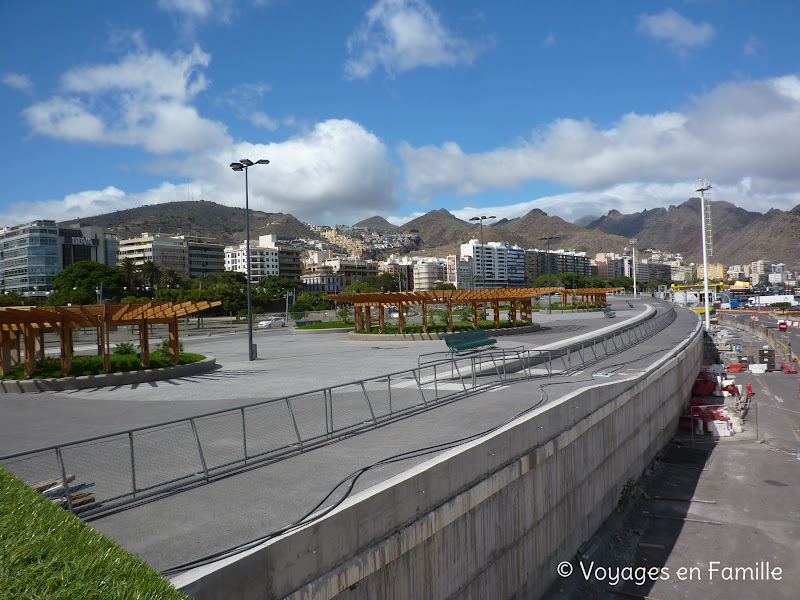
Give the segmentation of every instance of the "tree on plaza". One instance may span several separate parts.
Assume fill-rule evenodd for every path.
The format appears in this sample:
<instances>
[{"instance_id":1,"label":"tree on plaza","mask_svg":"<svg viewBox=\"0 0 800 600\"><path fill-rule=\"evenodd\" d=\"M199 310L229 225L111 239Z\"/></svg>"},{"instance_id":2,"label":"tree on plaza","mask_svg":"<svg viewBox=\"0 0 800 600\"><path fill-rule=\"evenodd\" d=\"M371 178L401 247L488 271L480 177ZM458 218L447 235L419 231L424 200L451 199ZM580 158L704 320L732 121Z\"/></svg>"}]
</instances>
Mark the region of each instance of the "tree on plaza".
<instances>
[{"instance_id":1,"label":"tree on plaza","mask_svg":"<svg viewBox=\"0 0 800 600\"><path fill-rule=\"evenodd\" d=\"M275 299L285 297L287 293L292 292L296 294L301 290L301 286L287 278L274 275L267 275L258 282L257 286L265 295L265 302L268 303Z\"/></svg>"},{"instance_id":2,"label":"tree on plaza","mask_svg":"<svg viewBox=\"0 0 800 600\"><path fill-rule=\"evenodd\" d=\"M293 313L321 311L330 310L334 308L334 303L329 300L325 300L324 297L329 294L326 292L319 292L314 291L303 293L299 295L294 303L290 305L289 310Z\"/></svg>"},{"instance_id":3,"label":"tree on plaza","mask_svg":"<svg viewBox=\"0 0 800 600\"><path fill-rule=\"evenodd\" d=\"M120 271L121 271L126 282L126 286L131 290L138 286L138 280L140 272L139 266L133 258L127 257L117 264Z\"/></svg>"},{"instance_id":4,"label":"tree on plaza","mask_svg":"<svg viewBox=\"0 0 800 600\"><path fill-rule=\"evenodd\" d=\"M455 290L456 288L453 284L449 283L441 283L436 285L433 289L436 290Z\"/></svg>"},{"instance_id":5,"label":"tree on plaza","mask_svg":"<svg viewBox=\"0 0 800 600\"><path fill-rule=\"evenodd\" d=\"M141 273L147 284L153 291L160 278L163 269L153 260L147 260L141 266Z\"/></svg>"},{"instance_id":6,"label":"tree on plaza","mask_svg":"<svg viewBox=\"0 0 800 600\"><path fill-rule=\"evenodd\" d=\"M119 300L123 295L126 282L120 269L96 262L87 260L78 262L66 267L54 278L52 287L53 291L47 301L47 305L62 305L70 303L79 304L97 304L99 290L102 290L102 300Z\"/></svg>"}]
</instances>

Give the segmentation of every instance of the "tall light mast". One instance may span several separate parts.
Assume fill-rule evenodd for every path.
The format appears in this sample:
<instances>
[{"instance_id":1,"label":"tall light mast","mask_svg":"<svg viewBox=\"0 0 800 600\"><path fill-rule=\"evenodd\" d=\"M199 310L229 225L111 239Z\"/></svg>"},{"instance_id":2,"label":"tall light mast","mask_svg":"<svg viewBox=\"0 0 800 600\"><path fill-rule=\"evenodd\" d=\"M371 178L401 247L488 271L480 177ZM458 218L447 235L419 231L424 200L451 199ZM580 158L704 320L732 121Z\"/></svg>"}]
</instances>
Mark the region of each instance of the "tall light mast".
<instances>
[{"instance_id":1,"label":"tall light mast","mask_svg":"<svg viewBox=\"0 0 800 600\"><path fill-rule=\"evenodd\" d=\"M705 314L705 327L706 331L710 331L710 316L709 299L708 276L708 259L710 243L710 211L707 205L706 193L713 188L707 179L700 179L696 191L701 193L701 213L702 235L703 264L704 268L704 292L705 300L704 304ZM709 239L707 244L707 228Z\"/></svg>"}]
</instances>

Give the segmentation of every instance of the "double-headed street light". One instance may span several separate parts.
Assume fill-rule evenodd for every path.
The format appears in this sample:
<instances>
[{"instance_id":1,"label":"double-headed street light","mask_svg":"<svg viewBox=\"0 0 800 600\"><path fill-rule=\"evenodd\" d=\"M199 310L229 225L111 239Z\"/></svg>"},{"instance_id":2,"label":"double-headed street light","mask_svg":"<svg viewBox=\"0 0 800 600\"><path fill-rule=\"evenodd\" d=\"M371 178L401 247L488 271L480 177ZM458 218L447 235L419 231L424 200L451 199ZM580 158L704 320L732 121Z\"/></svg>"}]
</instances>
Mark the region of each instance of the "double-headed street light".
<instances>
[{"instance_id":1,"label":"double-headed street light","mask_svg":"<svg viewBox=\"0 0 800 600\"><path fill-rule=\"evenodd\" d=\"M495 219L495 216L477 216L469 219L469 221L480 221L481 252L482 277L482 289L486 290L485 279L485 272L486 252L483 239L483 221L489 219ZM486 300L484 297L483 306L484 320L486 320Z\"/></svg>"},{"instance_id":2,"label":"double-headed street light","mask_svg":"<svg viewBox=\"0 0 800 600\"><path fill-rule=\"evenodd\" d=\"M248 355L249 361L254 361L254 349L252 337L253 333L252 312L251 283L251 267L250 244L249 211L249 197L247 169L255 165L267 165L270 161L266 159L262 159L255 162L248 159L242 159L238 162L229 164L233 171L245 171L245 179L246 201L245 205L246 231L246 247L247 309L248 333Z\"/></svg>"}]
</instances>

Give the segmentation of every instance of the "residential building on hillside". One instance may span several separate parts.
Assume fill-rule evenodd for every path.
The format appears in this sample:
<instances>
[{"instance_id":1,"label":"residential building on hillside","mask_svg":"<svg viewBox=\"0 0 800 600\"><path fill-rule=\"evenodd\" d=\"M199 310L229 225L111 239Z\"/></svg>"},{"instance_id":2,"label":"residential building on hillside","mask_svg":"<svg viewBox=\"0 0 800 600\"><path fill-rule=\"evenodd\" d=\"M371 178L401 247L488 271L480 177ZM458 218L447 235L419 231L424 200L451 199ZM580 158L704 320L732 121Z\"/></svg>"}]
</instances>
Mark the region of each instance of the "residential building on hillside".
<instances>
[{"instance_id":1,"label":"residential building on hillside","mask_svg":"<svg viewBox=\"0 0 800 600\"><path fill-rule=\"evenodd\" d=\"M58 226L53 220L39 220L9 227L0 228L0 293L15 293L44 299L52 290L53 279L61 269L61 263Z\"/></svg>"},{"instance_id":2,"label":"residential building on hillside","mask_svg":"<svg viewBox=\"0 0 800 600\"><path fill-rule=\"evenodd\" d=\"M508 288L507 259L507 249L502 243L496 242L481 245L477 239L472 239L468 242L460 246L460 256L469 256L473 258L473 275L477 289Z\"/></svg>"},{"instance_id":3,"label":"residential building on hillside","mask_svg":"<svg viewBox=\"0 0 800 600\"><path fill-rule=\"evenodd\" d=\"M378 276L378 265L376 262L354 258L336 258L326 260L324 264L332 267L334 273L338 274L341 278L342 290L351 284L362 280L369 276Z\"/></svg>"},{"instance_id":4,"label":"residential building on hillside","mask_svg":"<svg viewBox=\"0 0 800 600\"><path fill-rule=\"evenodd\" d=\"M470 256L447 255L447 282L453 285L458 289L475 289L473 258Z\"/></svg>"},{"instance_id":5,"label":"residential building on hillside","mask_svg":"<svg viewBox=\"0 0 800 600\"><path fill-rule=\"evenodd\" d=\"M313 263L306 265L301 276L301 281L304 291L316 291L330 293L337 293L341 292L343 288L341 275L335 272L332 266L318 263Z\"/></svg>"},{"instance_id":6,"label":"residential building on hillside","mask_svg":"<svg viewBox=\"0 0 800 600\"><path fill-rule=\"evenodd\" d=\"M724 265L718 263L708 264L708 280L721 281L725 278L727 271ZM697 264L697 273L696 275L698 279L704 279L705 275L704 264Z\"/></svg>"},{"instance_id":7,"label":"residential building on hillside","mask_svg":"<svg viewBox=\"0 0 800 600\"><path fill-rule=\"evenodd\" d=\"M623 258L619 255L611 253L604 254L600 253L596 255L595 261L597 268L597 272L598 276L608 279L614 279L618 277L626 276L626 260L628 257Z\"/></svg>"},{"instance_id":8,"label":"residential building on hillside","mask_svg":"<svg viewBox=\"0 0 800 600\"><path fill-rule=\"evenodd\" d=\"M188 276L188 253L186 244L180 239L168 234L151 234L144 232L139 237L120 240L119 245L118 259L120 263L127 258L133 259L137 265L141 265L151 260L164 270L171 269L181 276Z\"/></svg>"}]
</instances>

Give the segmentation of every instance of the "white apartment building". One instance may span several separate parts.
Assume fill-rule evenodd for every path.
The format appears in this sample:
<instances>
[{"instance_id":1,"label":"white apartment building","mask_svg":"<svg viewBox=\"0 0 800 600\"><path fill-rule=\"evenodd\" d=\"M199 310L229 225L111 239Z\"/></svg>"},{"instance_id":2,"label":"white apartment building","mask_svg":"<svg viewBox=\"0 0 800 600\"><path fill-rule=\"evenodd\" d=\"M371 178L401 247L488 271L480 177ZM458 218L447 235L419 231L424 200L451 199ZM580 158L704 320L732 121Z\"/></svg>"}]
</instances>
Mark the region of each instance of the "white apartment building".
<instances>
[{"instance_id":1,"label":"white apartment building","mask_svg":"<svg viewBox=\"0 0 800 600\"><path fill-rule=\"evenodd\" d=\"M460 245L460 255L473 257L473 277L476 283L476 289L482 289L503 288L508 287L507 258L507 249L502 243L496 242L481 245L477 239L472 239L468 243Z\"/></svg>"},{"instance_id":2,"label":"white apartment building","mask_svg":"<svg viewBox=\"0 0 800 600\"><path fill-rule=\"evenodd\" d=\"M251 283L256 283L268 275L279 276L279 250L275 248L265 248L251 241L250 250L250 275ZM225 270L247 274L247 247L246 242L238 245L225 247Z\"/></svg>"}]
</instances>

